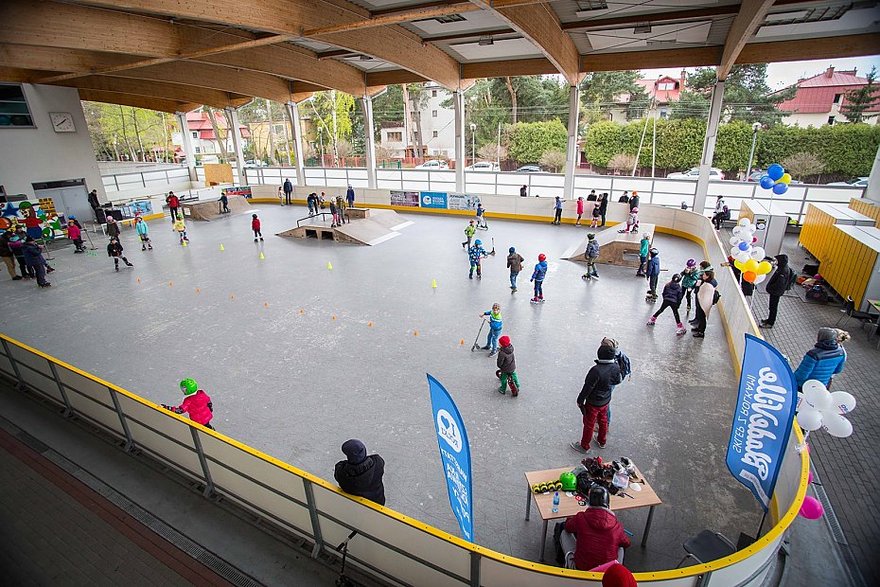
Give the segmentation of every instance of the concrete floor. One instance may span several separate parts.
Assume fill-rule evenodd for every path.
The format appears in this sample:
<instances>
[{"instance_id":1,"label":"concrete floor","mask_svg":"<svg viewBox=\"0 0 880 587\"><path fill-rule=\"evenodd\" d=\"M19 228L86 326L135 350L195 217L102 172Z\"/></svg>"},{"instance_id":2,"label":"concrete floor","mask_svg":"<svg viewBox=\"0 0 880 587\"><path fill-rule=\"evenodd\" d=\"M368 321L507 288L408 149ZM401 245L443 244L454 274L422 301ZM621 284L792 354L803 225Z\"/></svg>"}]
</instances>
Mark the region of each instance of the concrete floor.
<instances>
[{"instance_id":1,"label":"concrete floor","mask_svg":"<svg viewBox=\"0 0 880 587\"><path fill-rule=\"evenodd\" d=\"M647 549L631 548L626 563L636 571L669 568L682 557L681 542L707 527L735 539L739 532L755 533L761 514L751 495L727 473L723 458L737 388L718 314L712 315L705 340L676 336L669 311L649 330L644 323L654 307L644 303L645 283L629 269L599 266L600 282L582 282L583 265L557 260L588 229L496 221L478 235L490 246L494 236L499 255L484 262L484 280L467 280L467 258L460 246L464 219L413 214L402 236L372 248L273 237L306 214L304 208L267 206L259 210L266 240L262 248L251 242L249 214L190 224L190 245L180 248L167 220L151 223L155 251L142 253L132 230L125 230L122 243L135 267L115 273L101 241L97 255L74 255L70 247L55 252L53 287L44 291L23 282L0 281L0 328L3 332L159 403L179 399L178 380L192 376L213 397L218 430L330 480L342 441L356 436L385 457L387 505L457 535L441 474L424 373L429 372L445 384L458 403L468 429L473 457L476 542L529 560L538 558L540 521L524 522L524 471L572 465L581 457L567 446L580 436L581 422L574 402L603 335L617 338L633 360L634 376L615 391L611 432L603 457L629 456L641 468L665 503L658 509ZM469 350L480 324L479 315L495 301L501 302L506 333L514 340L522 391L517 399L497 394L494 360ZM692 242L658 235L663 268L676 269L701 252ZM538 252L547 253L550 264L543 306L529 304L528 275ZM528 260L519 292L511 296L503 256L512 243ZM647 511L622 512L621 520L640 539Z\"/></svg>"}]
</instances>

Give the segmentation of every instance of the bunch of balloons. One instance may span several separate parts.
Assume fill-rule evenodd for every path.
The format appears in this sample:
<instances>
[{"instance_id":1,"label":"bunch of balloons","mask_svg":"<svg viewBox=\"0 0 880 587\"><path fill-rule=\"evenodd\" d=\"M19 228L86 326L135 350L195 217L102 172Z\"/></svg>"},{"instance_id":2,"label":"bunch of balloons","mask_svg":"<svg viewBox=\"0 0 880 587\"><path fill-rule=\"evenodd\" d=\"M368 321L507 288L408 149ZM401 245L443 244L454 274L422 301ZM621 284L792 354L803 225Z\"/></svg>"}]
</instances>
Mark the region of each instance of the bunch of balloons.
<instances>
[{"instance_id":1,"label":"bunch of balloons","mask_svg":"<svg viewBox=\"0 0 880 587\"><path fill-rule=\"evenodd\" d=\"M772 190L774 194L781 195L786 192L792 179L791 175L779 164L773 164L769 166L766 174L761 177L760 182L761 187L765 189Z\"/></svg>"},{"instance_id":2,"label":"bunch of balloons","mask_svg":"<svg viewBox=\"0 0 880 587\"><path fill-rule=\"evenodd\" d=\"M856 400L850 393L843 391L829 392L824 384L816 380L807 380L802 387L803 392L798 394L798 409L797 420L800 427L809 433L823 427L832 436L843 438L850 436L853 431L852 423L843 416L852 411L856 405Z\"/></svg>"},{"instance_id":3,"label":"bunch of balloons","mask_svg":"<svg viewBox=\"0 0 880 587\"><path fill-rule=\"evenodd\" d=\"M758 240L754 235L757 227L747 218L742 218L732 232L730 255L734 260L734 265L741 273L743 280L753 284L759 284L765 280L767 275L772 269L772 265L764 259L766 253L762 247L753 245Z\"/></svg>"}]
</instances>

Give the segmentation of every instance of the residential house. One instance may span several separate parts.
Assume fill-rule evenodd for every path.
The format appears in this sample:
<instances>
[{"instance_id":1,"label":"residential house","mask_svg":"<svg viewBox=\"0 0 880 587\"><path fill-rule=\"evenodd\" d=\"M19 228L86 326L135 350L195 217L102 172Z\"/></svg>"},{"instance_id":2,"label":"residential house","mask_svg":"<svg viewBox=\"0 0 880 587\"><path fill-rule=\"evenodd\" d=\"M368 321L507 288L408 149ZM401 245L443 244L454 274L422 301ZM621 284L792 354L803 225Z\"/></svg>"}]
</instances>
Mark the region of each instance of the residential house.
<instances>
[{"instance_id":1,"label":"residential house","mask_svg":"<svg viewBox=\"0 0 880 587\"><path fill-rule=\"evenodd\" d=\"M835 71L833 65L821 73L799 81L796 85L795 97L779 104L778 109L788 113L783 120L784 124L801 127L831 125L840 122L848 122L841 110L846 101L846 94L867 84L867 80L856 75L856 69ZM865 121L870 124L877 124L880 105L875 105L867 114Z\"/></svg>"},{"instance_id":2,"label":"residential house","mask_svg":"<svg viewBox=\"0 0 880 587\"><path fill-rule=\"evenodd\" d=\"M220 147L220 141L225 139L226 152L234 155L234 147L231 135L226 132L227 124L225 115L219 112L215 114L215 120L223 138L219 140L215 135L213 126L205 111L191 111L186 114L187 127L190 134L197 161L201 163L215 163L219 161ZM250 136L250 131L246 126L240 125L241 136L245 145ZM174 132L171 141L177 146L183 146L183 141L180 132Z\"/></svg>"},{"instance_id":3,"label":"residential house","mask_svg":"<svg viewBox=\"0 0 880 587\"><path fill-rule=\"evenodd\" d=\"M655 79L638 79L635 83L643 88L648 97L648 107L644 115L650 117L668 118L671 112L671 104L678 101L686 86L686 71L682 70L678 78L666 75L662 75ZM627 119L627 106L632 98L631 94L621 94L615 98L615 105L606 111L606 116L608 120L624 123Z\"/></svg>"},{"instance_id":4,"label":"residential house","mask_svg":"<svg viewBox=\"0 0 880 587\"><path fill-rule=\"evenodd\" d=\"M406 110L409 114L409 120L382 123L380 130L380 144L391 152L392 158L417 157L442 158L454 159L454 108L442 106L450 96L449 92L434 82L427 82L424 87L422 100L417 111L413 103ZM419 127L423 135L421 142L424 149L420 156L417 146Z\"/></svg>"}]
</instances>

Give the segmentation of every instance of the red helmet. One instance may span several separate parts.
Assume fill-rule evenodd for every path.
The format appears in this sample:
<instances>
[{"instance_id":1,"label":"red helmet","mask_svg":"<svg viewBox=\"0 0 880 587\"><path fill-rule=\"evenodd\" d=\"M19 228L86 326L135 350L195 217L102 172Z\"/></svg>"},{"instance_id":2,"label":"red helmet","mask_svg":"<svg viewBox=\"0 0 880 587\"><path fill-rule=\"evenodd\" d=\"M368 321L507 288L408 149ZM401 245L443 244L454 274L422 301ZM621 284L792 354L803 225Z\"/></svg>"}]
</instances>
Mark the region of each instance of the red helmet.
<instances>
[{"instance_id":1,"label":"red helmet","mask_svg":"<svg viewBox=\"0 0 880 587\"><path fill-rule=\"evenodd\" d=\"M542 253L538 255L538 260L541 261L545 261L546 257L546 255Z\"/></svg>"}]
</instances>

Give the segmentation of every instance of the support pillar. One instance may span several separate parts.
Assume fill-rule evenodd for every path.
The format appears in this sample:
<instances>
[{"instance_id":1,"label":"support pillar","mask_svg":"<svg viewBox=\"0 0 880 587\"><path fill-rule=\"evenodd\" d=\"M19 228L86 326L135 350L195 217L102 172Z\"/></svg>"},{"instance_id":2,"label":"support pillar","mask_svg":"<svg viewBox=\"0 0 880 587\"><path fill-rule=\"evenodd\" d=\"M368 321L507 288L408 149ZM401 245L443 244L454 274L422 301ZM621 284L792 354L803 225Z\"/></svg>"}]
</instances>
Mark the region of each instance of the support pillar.
<instances>
[{"instance_id":1,"label":"support pillar","mask_svg":"<svg viewBox=\"0 0 880 587\"><path fill-rule=\"evenodd\" d=\"M563 199L574 199L574 174L577 166L578 152L577 148L579 113L579 103L580 89L578 85L570 86L569 93L568 142L567 140L566 161L564 175Z\"/></svg>"},{"instance_id":2,"label":"support pillar","mask_svg":"<svg viewBox=\"0 0 880 587\"><path fill-rule=\"evenodd\" d=\"M878 150L871 170L867 187L864 193L865 198L877 203L880 204L880 146L878 146Z\"/></svg>"},{"instance_id":3,"label":"support pillar","mask_svg":"<svg viewBox=\"0 0 880 587\"><path fill-rule=\"evenodd\" d=\"M456 192L464 193L466 188L464 167L466 166L465 125L464 90L453 91L454 113L454 142L455 174Z\"/></svg>"},{"instance_id":4,"label":"support pillar","mask_svg":"<svg viewBox=\"0 0 880 587\"><path fill-rule=\"evenodd\" d=\"M227 120L231 127L227 131L232 136L236 162L236 167L238 174L238 181L240 185L247 185L247 179L245 175L243 150L240 132L240 122L237 109L230 107L226 108L227 116Z\"/></svg>"},{"instance_id":5,"label":"support pillar","mask_svg":"<svg viewBox=\"0 0 880 587\"><path fill-rule=\"evenodd\" d=\"M711 165L712 165L719 124L721 115L723 98L725 87L725 81L719 80L715 83L712 93L705 138L699 169L700 173L697 183L693 211L702 215L705 211Z\"/></svg>"},{"instance_id":6,"label":"support pillar","mask_svg":"<svg viewBox=\"0 0 880 587\"><path fill-rule=\"evenodd\" d=\"M192 136L186 120L186 113L177 111L176 115L182 138L183 147L186 158L186 162L190 179L193 182L197 181L196 164L195 154L192 142Z\"/></svg>"},{"instance_id":7,"label":"support pillar","mask_svg":"<svg viewBox=\"0 0 880 587\"><path fill-rule=\"evenodd\" d=\"M290 101L286 104L291 130L291 134L295 151L295 157L294 162L296 170L296 186L305 186L304 159L302 136L302 128L300 122L300 116L298 107L298 103Z\"/></svg>"},{"instance_id":8,"label":"support pillar","mask_svg":"<svg viewBox=\"0 0 880 587\"><path fill-rule=\"evenodd\" d=\"M364 118L365 149L368 185L368 189L377 189L377 177L375 148L374 127L372 96L365 95L360 100Z\"/></svg>"}]
</instances>

